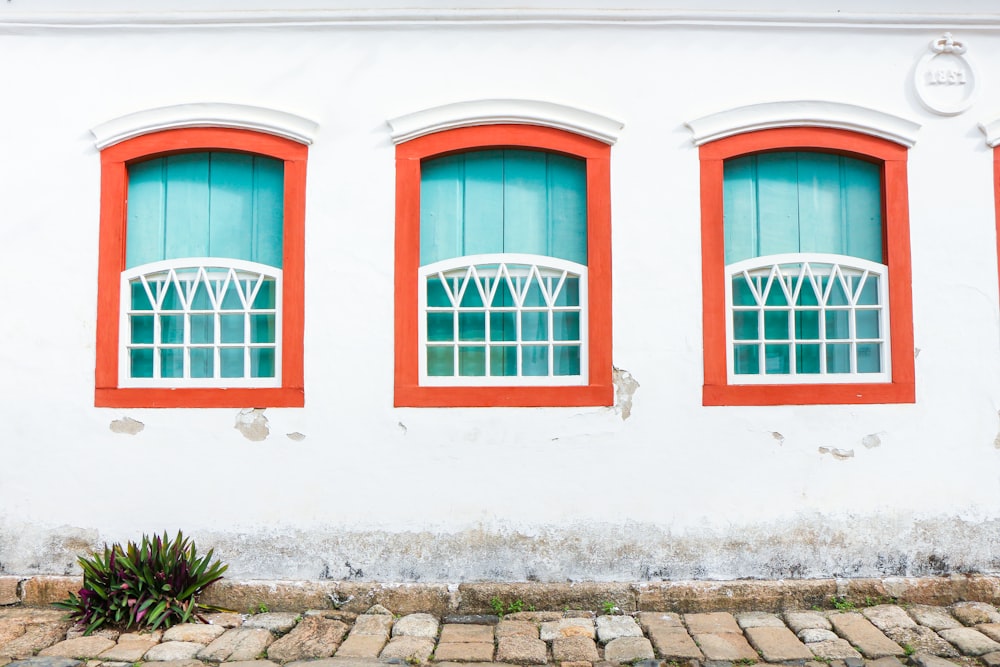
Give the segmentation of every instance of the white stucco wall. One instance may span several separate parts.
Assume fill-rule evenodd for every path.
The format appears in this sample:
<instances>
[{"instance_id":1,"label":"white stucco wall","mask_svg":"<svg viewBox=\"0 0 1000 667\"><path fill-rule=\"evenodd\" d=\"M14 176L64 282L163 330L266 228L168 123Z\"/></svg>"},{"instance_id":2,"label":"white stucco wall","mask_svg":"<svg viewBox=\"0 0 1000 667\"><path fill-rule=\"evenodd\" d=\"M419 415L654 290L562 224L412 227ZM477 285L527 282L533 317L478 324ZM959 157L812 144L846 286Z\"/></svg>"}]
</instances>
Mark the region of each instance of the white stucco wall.
<instances>
[{"instance_id":1,"label":"white stucco wall","mask_svg":"<svg viewBox=\"0 0 1000 667\"><path fill-rule=\"evenodd\" d=\"M838 14L813 3L769 3L764 21L753 19L756 2L681 7L653 1L632 3L634 15L581 2L579 15L548 2L523 11L498 3L465 11L443 2L425 12L448 20L424 21L417 3L370 5L359 11L319 0L288 13L261 3L218 3L205 13L184 13L199 3L148 3L144 14L130 13L134 2L91 2L94 14L73 13L74 2L14 0L0 7L0 229L0 263L6 314L0 318L0 444L0 573L69 573L77 553L101 543L179 527L231 564L229 576L444 581L836 576L1000 570L1000 334L992 153L976 123L1000 118L1000 16L990 2L910 3L912 15L894 14L896 2L855 2ZM623 121L612 155L614 363L640 382L629 420L612 408L405 409L393 407L394 152L386 119L442 104L487 97L559 102ZM237 409L103 409L93 407L100 164L90 129L129 112L196 101L274 107L319 124L309 155L306 224L305 409L266 409L270 437L254 443L233 428ZM869 107L920 123L909 164L917 402L910 405L703 408L698 155L685 121L742 105L781 100L825 100ZM947 118L925 110L910 85L914 68L930 42L948 29L965 42L979 74L978 99L968 112ZM110 423L127 416L146 425L136 436L112 432ZM846 461L818 452L820 446L854 451Z\"/></svg>"}]
</instances>

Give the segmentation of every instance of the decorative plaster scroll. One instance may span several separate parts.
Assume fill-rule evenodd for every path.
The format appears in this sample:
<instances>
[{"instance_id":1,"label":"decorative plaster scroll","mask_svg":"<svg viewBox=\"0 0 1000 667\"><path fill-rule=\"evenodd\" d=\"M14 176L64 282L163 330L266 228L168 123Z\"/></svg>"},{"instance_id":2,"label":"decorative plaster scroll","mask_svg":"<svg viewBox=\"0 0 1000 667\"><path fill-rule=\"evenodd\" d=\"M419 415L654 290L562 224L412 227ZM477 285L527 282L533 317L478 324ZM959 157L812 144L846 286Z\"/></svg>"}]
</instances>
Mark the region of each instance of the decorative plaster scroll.
<instances>
[{"instance_id":1,"label":"decorative plaster scroll","mask_svg":"<svg viewBox=\"0 0 1000 667\"><path fill-rule=\"evenodd\" d=\"M507 99L467 101L443 105L401 116L388 120L392 141L397 144L431 133L454 128L495 124L527 124L551 127L568 131L595 139L610 145L615 143L623 124L617 120L576 108L544 101Z\"/></svg>"},{"instance_id":2,"label":"decorative plaster scroll","mask_svg":"<svg viewBox=\"0 0 1000 667\"><path fill-rule=\"evenodd\" d=\"M308 119L282 111L247 105L223 103L191 103L144 110L119 117L96 126L91 131L95 138L95 145L100 150L129 138L162 130L193 127L222 127L254 130L294 140L307 145L311 144L319 125Z\"/></svg>"},{"instance_id":3,"label":"decorative plaster scroll","mask_svg":"<svg viewBox=\"0 0 1000 667\"><path fill-rule=\"evenodd\" d=\"M921 59L914 70L914 87L921 102L928 110L941 115L956 115L968 109L974 101L977 88L977 79L976 72L966 54L967 48L964 42L956 41L951 33L947 32L929 44L929 51Z\"/></svg>"},{"instance_id":4,"label":"decorative plaster scroll","mask_svg":"<svg viewBox=\"0 0 1000 667\"><path fill-rule=\"evenodd\" d=\"M989 147L993 148L1000 145L1000 117L993 120L979 123L978 126L985 136L986 142Z\"/></svg>"},{"instance_id":5,"label":"decorative plaster scroll","mask_svg":"<svg viewBox=\"0 0 1000 667\"><path fill-rule=\"evenodd\" d=\"M693 142L697 146L726 137L751 131L783 127L805 126L844 129L883 138L908 147L913 147L920 125L907 119L865 107L843 103L823 101L786 101L755 104L727 110L686 122L693 135Z\"/></svg>"}]
</instances>

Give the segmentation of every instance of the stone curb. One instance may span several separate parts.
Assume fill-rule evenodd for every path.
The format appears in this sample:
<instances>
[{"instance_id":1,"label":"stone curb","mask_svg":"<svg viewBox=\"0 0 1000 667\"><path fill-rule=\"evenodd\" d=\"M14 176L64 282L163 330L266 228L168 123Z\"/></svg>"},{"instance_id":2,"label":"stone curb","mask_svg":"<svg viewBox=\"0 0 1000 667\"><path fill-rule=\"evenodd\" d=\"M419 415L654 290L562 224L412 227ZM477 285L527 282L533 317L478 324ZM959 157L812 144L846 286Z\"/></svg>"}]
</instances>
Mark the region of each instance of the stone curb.
<instances>
[{"instance_id":1,"label":"stone curb","mask_svg":"<svg viewBox=\"0 0 1000 667\"><path fill-rule=\"evenodd\" d=\"M842 597L860 606L871 601L894 599L901 603L943 606L964 600L1000 604L1000 577L985 575L954 575L938 577L893 577L878 579L750 580L721 581L532 583L397 583L318 581L220 580L199 597L200 602L241 612L264 603L272 611L334 608L360 614L377 603L399 614L425 612L437 615L491 613L490 599L498 598L508 604L518 600L539 610L596 609L611 601L623 611L673 611L685 613L720 611L775 611L826 605L831 597ZM81 587L82 577L41 575L28 577L0 576L0 604L46 605L60 600Z\"/></svg>"}]
</instances>

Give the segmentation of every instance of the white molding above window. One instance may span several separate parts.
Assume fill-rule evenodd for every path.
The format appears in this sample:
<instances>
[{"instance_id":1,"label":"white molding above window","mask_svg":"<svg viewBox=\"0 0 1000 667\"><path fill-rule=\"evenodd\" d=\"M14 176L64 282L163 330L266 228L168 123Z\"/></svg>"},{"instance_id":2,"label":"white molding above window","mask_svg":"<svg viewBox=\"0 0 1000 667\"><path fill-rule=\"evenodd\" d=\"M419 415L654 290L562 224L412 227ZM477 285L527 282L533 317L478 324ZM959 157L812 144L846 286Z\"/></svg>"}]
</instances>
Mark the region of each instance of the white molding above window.
<instances>
[{"instance_id":1,"label":"white molding above window","mask_svg":"<svg viewBox=\"0 0 1000 667\"><path fill-rule=\"evenodd\" d=\"M226 103L190 103L144 110L122 116L98 125L91 130L98 150L137 136L164 130L197 127L221 127L254 130L290 139L308 145L312 143L318 127L316 122L293 114L273 109L247 105Z\"/></svg>"},{"instance_id":2,"label":"white molding above window","mask_svg":"<svg viewBox=\"0 0 1000 667\"><path fill-rule=\"evenodd\" d=\"M994 148L1000 145L1000 118L996 118L996 119L978 124L979 129L984 133L986 142L989 147Z\"/></svg>"},{"instance_id":3,"label":"white molding above window","mask_svg":"<svg viewBox=\"0 0 1000 667\"><path fill-rule=\"evenodd\" d=\"M608 117L577 108L545 101L514 99L489 99L452 103L411 113L388 120L392 142L397 144L432 133L456 128L497 124L518 124L544 126L564 130L595 139L610 145L615 143L623 126L621 122Z\"/></svg>"},{"instance_id":4,"label":"white molding above window","mask_svg":"<svg viewBox=\"0 0 1000 667\"><path fill-rule=\"evenodd\" d=\"M761 103L735 108L701 117L686 123L693 135L693 143L697 146L730 136L758 130L788 127L822 127L848 130L886 139L909 148L914 145L920 125L910 120L866 107L836 102L805 100Z\"/></svg>"}]
</instances>

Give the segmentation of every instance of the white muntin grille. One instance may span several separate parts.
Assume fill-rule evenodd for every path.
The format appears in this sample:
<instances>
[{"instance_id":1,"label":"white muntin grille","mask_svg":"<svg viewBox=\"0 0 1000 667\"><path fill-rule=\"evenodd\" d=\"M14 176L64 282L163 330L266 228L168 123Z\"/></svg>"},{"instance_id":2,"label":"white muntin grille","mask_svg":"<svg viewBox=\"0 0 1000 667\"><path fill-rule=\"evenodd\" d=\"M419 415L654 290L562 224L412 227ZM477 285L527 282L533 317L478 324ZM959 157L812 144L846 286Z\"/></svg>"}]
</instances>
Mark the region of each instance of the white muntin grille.
<instances>
[{"instance_id":1,"label":"white muntin grille","mask_svg":"<svg viewBox=\"0 0 1000 667\"><path fill-rule=\"evenodd\" d=\"M122 387L281 387L281 328L282 270L274 267L249 261L220 258L183 258L156 262L129 269L121 274L121 299L119 380Z\"/></svg>"},{"instance_id":2,"label":"white muntin grille","mask_svg":"<svg viewBox=\"0 0 1000 667\"><path fill-rule=\"evenodd\" d=\"M891 380L889 337L888 274L886 265L850 256L812 253L792 253L748 259L726 266L726 281L728 376L730 384L779 384L887 382Z\"/></svg>"},{"instance_id":3,"label":"white muntin grille","mask_svg":"<svg viewBox=\"0 0 1000 667\"><path fill-rule=\"evenodd\" d=\"M429 386L561 386L584 385L588 382L587 266L568 261L539 255L498 253L467 256L440 261L419 268L419 384Z\"/></svg>"}]
</instances>

